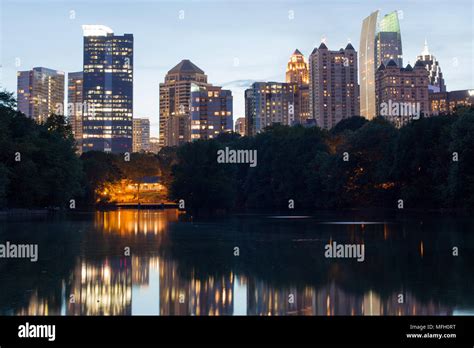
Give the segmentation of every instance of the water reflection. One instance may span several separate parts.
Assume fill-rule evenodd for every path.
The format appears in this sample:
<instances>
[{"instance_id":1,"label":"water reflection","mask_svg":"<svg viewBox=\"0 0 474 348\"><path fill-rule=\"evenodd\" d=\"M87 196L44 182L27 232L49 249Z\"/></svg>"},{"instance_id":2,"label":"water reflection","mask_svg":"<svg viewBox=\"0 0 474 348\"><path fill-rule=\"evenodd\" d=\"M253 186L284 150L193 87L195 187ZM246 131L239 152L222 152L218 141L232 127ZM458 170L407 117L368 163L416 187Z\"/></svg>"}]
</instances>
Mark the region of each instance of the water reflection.
<instances>
[{"instance_id":1,"label":"water reflection","mask_svg":"<svg viewBox=\"0 0 474 348\"><path fill-rule=\"evenodd\" d=\"M91 218L45 221L39 223L1 223L0 240L9 240L19 228L24 232L17 238L26 238L34 234L41 251L48 250L37 265L15 260L0 265L3 295L0 295L0 314L30 315L320 315L449 315L472 307L474 297L469 286L472 281L472 256L454 259L449 253L453 244L462 245L466 253L472 255L473 239L463 233L468 222L434 223L426 230L417 223L369 225L330 225L304 220L298 225L261 218L248 220L236 219L192 223L181 221L181 214L176 210L158 211L121 210L95 213ZM366 243L367 260L360 264L353 260L328 260L323 257L323 244L332 241ZM236 257L233 253L235 244L240 246L241 255ZM57 259L57 250L61 250L63 257ZM127 247L131 251L129 256L123 252Z\"/></svg>"}]
</instances>

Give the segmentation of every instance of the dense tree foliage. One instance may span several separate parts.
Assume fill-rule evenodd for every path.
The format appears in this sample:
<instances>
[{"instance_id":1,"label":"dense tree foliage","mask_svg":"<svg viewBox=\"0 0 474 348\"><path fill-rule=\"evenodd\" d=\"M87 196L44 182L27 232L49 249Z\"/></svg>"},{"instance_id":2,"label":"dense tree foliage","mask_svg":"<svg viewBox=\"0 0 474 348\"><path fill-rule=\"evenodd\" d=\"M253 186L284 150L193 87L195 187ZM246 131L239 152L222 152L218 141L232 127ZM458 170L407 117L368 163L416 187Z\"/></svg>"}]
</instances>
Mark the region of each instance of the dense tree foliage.
<instances>
[{"instance_id":1,"label":"dense tree foliage","mask_svg":"<svg viewBox=\"0 0 474 348\"><path fill-rule=\"evenodd\" d=\"M79 157L76 152L75 144L71 129L63 115L50 115L44 124L39 124L16 110L16 102L11 93L3 91L0 96L0 208L40 208L53 207L68 208L71 198L75 200L78 208L91 205L96 202L95 192L108 183L112 183L124 178L130 179L140 183L143 177L162 174L161 168L169 175L173 161L168 157L174 157L166 150L163 156L143 153L131 154L128 162L123 154L109 154L101 152L88 152Z\"/></svg>"},{"instance_id":2,"label":"dense tree foliage","mask_svg":"<svg viewBox=\"0 0 474 348\"><path fill-rule=\"evenodd\" d=\"M292 207L297 210L379 208L397 209L402 199L404 209L417 210L474 210L474 109L463 109L452 115L420 119L398 129L381 117L368 121L358 116L342 121L329 132L316 128L277 126L271 127L254 137L240 137L236 134L223 134L214 139L197 141L178 147L163 148L159 154L132 154L129 162L123 154L89 152L77 157L71 130L63 115L51 115L44 124L38 124L16 110L16 102L11 93L0 91L0 207L67 207L71 198L84 205L96 203L95 192L103 186L125 178L139 183L143 177L160 175L163 183L170 189L170 198L176 201L184 199L186 210L200 214L222 210L233 211L252 209L287 210ZM218 151L224 149L256 151L257 161L254 167L246 163L221 163L217 161Z\"/></svg>"},{"instance_id":3,"label":"dense tree foliage","mask_svg":"<svg viewBox=\"0 0 474 348\"><path fill-rule=\"evenodd\" d=\"M194 212L218 210L272 209L288 210L293 200L296 210L379 208L397 209L402 199L404 209L417 210L474 210L474 110L465 108L454 115L433 117L414 121L399 129L381 117L370 121L357 117L343 121L329 132L315 128L277 126L271 127L254 137L237 137L233 135L225 135L212 140L195 142L187 144L178 150L172 185L172 199L185 199L187 209ZM237 150L256 150L258 159L256 168L244 163L217 163L217 151L226 147Z\"/></svg>"},{"instance_id":4,"label":"dense tree foliage","mask_svg":"<svg viewBox=\"0 0 474 348\"><path fill-rule=\"evenodd\" d=\"M82 177L82 170L81 163L74 151L74 140L64 117L60 115L53 115L43 124L37 124L32 120L15 110L16 103L11 93L0 92L0 206L17 207L63 207L69 204L70 199L77 199L82 193L81 183Z\"/></svg>"}]
</instances>

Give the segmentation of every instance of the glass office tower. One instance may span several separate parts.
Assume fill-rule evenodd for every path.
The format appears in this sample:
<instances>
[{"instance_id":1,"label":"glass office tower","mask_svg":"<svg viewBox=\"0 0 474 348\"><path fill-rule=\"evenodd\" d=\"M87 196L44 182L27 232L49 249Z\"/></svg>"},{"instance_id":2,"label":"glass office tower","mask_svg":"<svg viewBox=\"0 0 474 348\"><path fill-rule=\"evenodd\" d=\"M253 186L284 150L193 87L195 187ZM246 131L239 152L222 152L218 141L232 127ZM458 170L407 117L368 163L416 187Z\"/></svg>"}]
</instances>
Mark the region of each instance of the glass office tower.
<instances>
[{"instance_id":1,"label":"glass office tower","mask_svg":"<svg viewBox=\"0 0 474 348\"><path fill-rule=\"evenodd\" d=\"M391 60L395 61L398 67L403 67L403 59L401 35L398 12L396 11L390 13L381 18L379 16L379 11L375 11L363 20L361 32L359 51L359 73L360 95L360 115L370 120L376 117L375 76L377 69L382 63L385 65Z\"/></svg>"},{"instance_id":2,"label":"glass office tower","mask_svg":"<svg viewBox=\"0 0 474 348\"><path fill-rule=\"evenodd\" d=\"M379 22L375 40L375 44L376 64L377 68L383 63L385 66L391 60L395 61L398 67L403 67L402 45L398 13L396 10L382 17Z\"/></svg>"},{"instance_id":3,"label":"glass office tower","mask_svg":"<svg viewBox=\"0 0 474 348\"><path fill-rule=\"evenodd\" d=\"M359 50L359 73L360 95L360 115L370 120L375 117L376 112L375 97L375 73L376 69L375 64L375 37L378 15L378 11L374 11L371 15L364 19L362 26Z\"/></svg>"},{"instance_id":4,"label":"glass office tower","mask_svg":"<svg viewBox=\"0 0 474 348\"><path fill-rule=\"evenodd\" d=\"M100 25L83 25L84 37L83 88L84 102L88 105L83 117L83 151L101 151L117 153L132 152L133 83L133 34L125 34L121 36L114 35L110 28Z\"/></svg>"}]
</instances>

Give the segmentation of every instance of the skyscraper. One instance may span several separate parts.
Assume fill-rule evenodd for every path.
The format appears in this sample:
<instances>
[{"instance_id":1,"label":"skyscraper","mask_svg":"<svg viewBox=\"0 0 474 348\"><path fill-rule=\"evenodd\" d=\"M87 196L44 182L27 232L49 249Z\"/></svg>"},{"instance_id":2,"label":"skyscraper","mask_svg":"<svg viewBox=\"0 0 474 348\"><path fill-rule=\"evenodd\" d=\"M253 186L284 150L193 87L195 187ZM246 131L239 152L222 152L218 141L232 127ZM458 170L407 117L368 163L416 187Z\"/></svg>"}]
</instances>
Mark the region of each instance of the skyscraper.
<instances>
[{"instance_id":1,"label":"skyscraper","mask_svg":"<svg viewBox=\"0 0 474 348\"><path fill-rule=\"evenodd\" d=\"M83 71L79 72L74 72L68 73L68 95L67 97L68 103L67 111L69 124L71 125L72 131L77 144L78 144L78 151L81 152L82 150L82 138L83 128L82 122L83 112L85 108L83 101Z\"/></svg>"},{"instance_id":2,"label":"skyscraper","mask_svg":"<svg viewBox=\"0 0 474 348\"><path fill-rule=\"evenodd\" d=\"M390 60L394 60L398 67L403 67L403 62L402 45L400 28L398 16L398 11L393 11L379 20L375 41L376 67L378 68L382 63L387 65Z\"/></svg>"},{"instance_id":3,"label":"skyscraper","mask_svg":"<svg viewBox=\"0 0 474 348\"><path fill-rule=\"evenodd\" d=\"M64 107L64 90L65 76L63 72L42 67L36 67L28 71L19 71L17 74L17 89L18 109L28 117L32 118L39 123L43 123L52 113L65 114Z\"/></svg>"},{"instance_id":4,"label":"skyscraper","mask_svg":"<svg viewBox=\"0 0 474 348\"><path fill-rule=\"evenodd\" d=\"M375 11L369 16L363 20L361 32L359 51L360 55L359 60L360 105L360 114L368 119L376 118L375 83L375 74L379 66L383 63L386 65L392 59L399 67L403 67L403 59L401 34L397 10L386 15L382 18L379 18L379 11Z\"/></svg>"},{"instance_id":5,"label":"skyscraper","mask_svg":"<svg viewBox=\"0 0 474 348\"><path fill-rule=\"evenodd\" d=\"M233 103L232 92L229 90L224 90L220 87L214 86L199 86L192 83L191 92L190 117L191 119L191 140L204 139L211 139L222 133L228 133L232 132L233 124L233 111L232 113Z\"/></svg>"},{"instance_id":6,"label":"skyscraper","mask_svg":"<svg viewBox=\"0 0 474 348\"><path fill-rule=\"evenodd\" d=\"M294 83L298 85L298 103L299 109L296 113L298 117L297 118L297 122L304 124L310 116L309 87L309 73L308 64L303 54L297 49L290 58L287 65L286 74L286 83Z\"/></svg>"},{"instance_id":7,"label":"skyscraper","mask_svg":"<svg viewBox=\"0 0 474 348\"><path fill-rule=\"evenodd\" d=\"M160 125L159 134L161 147L166 146L177 146L185 143L191 140L190 108L191 86L193 84L204 87L207 86L207 77L204 72L189 60L183 60L170 70L165 77L164 83L160 83L160 104L159 108L160 118Z\"/></svg>"},{"instance_id":8,"label":"skyscraper","mask_svg":"<svg viewBox=\"0 0 474 348\"><path fill-rule=\"evenodd\" d=\"M289 125L294 125L296 115L295 111L298 110L298 88L297 84L293 83L265 82L254 82L251 87L245 91L246 119L246 135L253 136L264 130L264 128L274 124Z\"/></svg>"},{"instance_id":9,"label":"skyscraper","mask_svg":"<svg viewBox=\"0 0 474 348\"><path fill-rule=\"evenodd\" d=\"M299 85L305 84L309 84L309 76L308 65L304 56L297 48L293 54L290 58L287 65L286 74L286 83L295 83Z\"/></svg>"},{"instance_id":10,"label":"skyscraper","mask_svg":"<svg viewBox=\"0 0 474 348\"><path fill-rule=\"evenodd\" d=\"M438 62L434 56L429 52L428 47L427 41L425 40L424 48L421 54L416 59L423 62L429 74L429 90L434 93L439 92L446 92L446 87L442 72Z\"/></svg>"},{"instance_id":11,"label":"skyscraper","mask_svg":"<svg viewBox=\"0 0 474 348\"><path fill-rule=\"evenodd\" d=\"M377 68L375 65L375 37L378 15L378 11L376 11L363 20L361 32L359 51L359 72L360 94L360 114L369 119L374 118L376 114L375 95L375 72Z\"/></svg>"},{"instance_id":12,"label":"skyscraper","mask_svg":"<svg viewBox=\"0 0 474 348\"><path fill-rule=\"evenodd\" d=\"M310 66L310 95L312 115L320 128L329 129L335 126L339 121L359 114L358 88L357 79L357 53L351 44L347 44L345 49L342 48L338 51L330 51L324 43L320 44L319 48L315 48L310 56L309 62Z\"/></svg>"},{"instance_id":13,"label":"skyscraper","mask_svg":"<svg viewBox=\"0 0 474 348\"><path fill-rule=\"evenodd\" d=\"M125 34L121 36L114 35L110 28L100 25L84 25L83 95L85 103L89 106L83 116L83 151L102 151L118 153L128 152L132 150L133 86L133 34Z\"/></svg>"},{"instance_id":14,"label":"skyscraper","mask_svg":"<svg viewBox=\"0 0 474 348\"><path fill-rule=\"evenodd\" d=\"M150 123L148 118L133 118L133 152L150 151Z\"/></svg>"}]
</instances>

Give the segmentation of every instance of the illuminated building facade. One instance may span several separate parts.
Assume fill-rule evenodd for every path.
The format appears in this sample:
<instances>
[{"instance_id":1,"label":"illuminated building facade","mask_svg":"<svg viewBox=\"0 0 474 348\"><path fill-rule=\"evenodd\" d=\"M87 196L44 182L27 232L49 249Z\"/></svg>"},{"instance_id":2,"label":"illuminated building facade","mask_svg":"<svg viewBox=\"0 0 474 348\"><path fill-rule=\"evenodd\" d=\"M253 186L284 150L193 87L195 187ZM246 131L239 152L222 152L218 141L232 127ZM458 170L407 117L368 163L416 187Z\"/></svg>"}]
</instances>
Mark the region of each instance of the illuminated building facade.
<instances>
[{"instance_id":1,"label":"illuminated building facade","mask_svg":"<svg viewBox=\"0 0 474 348\"><path fill-rule=\"evenodd\" d=\"M64 72L59 71L42 67L36 67L28 71L19 71L17 74L17 92L18 110L28 117L34 119L37 123L43 123L52 114L64 114L64 92L65 76Z\"/></svg>"},{"instance_id":2,"label":"illuminated building facade","mask_svg":"<svg viewBox=\"0 0 474 348\"><path fill-rule=\"evenodd\" d=\"M420 116L429 116L430 112L428 86L428 72L421 61L417 61L413 69L409 64L404 68L399 68L395 61L391 60L386 67L383 63L376 72L376 96L377 114L385 117L400 126L413 117L419 112ZM411 109L402 110L401 106L415 107L420 109ZM383 111L384 106L388 110L389 114ZM399 110L394 113L390 110ZM392 106L398 107L393 109Z\"/></svg>"},{"instance_id":3,"label":"illuminated building facade","mask_svg":"<svg viewBox=\"0 0 474 348\"><path fill-rule=\"evenodd\" d=\"M98 25L83 25L84 34L83 91L84 100L88 106L83 116L83 151L101 151L119 153L130 152L132 148L133 85L133 34L126 34L122 36L114 35L110 28Z\"/></svg>"},{"instance_id":4,"label":"illuminated building facade","mask_svg":"<svg viewBox=\"0 0 474 348\"><path fill-rule=\"evenodd\" d=\"M474 90L456 90L458 91L445 92L429 93L430 110L430 114L435 116L445 114L445 115L454 113L457 109L461 107L472 108L474 105Z\"/></svg>"},{"instance_id":5,"label":"illuminated building facade","mask_svg":"<svg viewBox=\"0 0 474 348\"><path fill-rule=\"evenodd\" d=\"M360 115L370 120L376 117L375 76L378 67L382 64L387 65L390 60L394 60L399 67L403 67L403 59L401 35L398 14L397 10L386 15L382 18L379 18L379 11L375 11L369 16L363 20L360 39L359 54L359 72L360 94Z\"/></svg>"},{"instance_id":6,"label":"illuminated building facade","mask_svg":"<svg viewBox=\"0 0 474 348\"><path fill-rule=\"evenodd\" d=\"M375 37L378 15L378 11L376 11L363 20L360 39L359 54L359 72L360 94L360 115L370 120L376 116L375 93L375 72L377 68L375 64Z\"/></svg>"},{"instance_id":7,"label":"illuminated building facade","mask_svg":"<svg viewBox=\"0 0 474 348\"><path fill-rule=\"evenodd\" d=\"M296 83L298 86L298 102L299 108L298 112L299 118L299 123L306 123L306 121L310 116L310 108L309 85L309 71L308 64L303 54L297 49L296 49L288 62L287 66L286 75L286 83Z\"/></svg>"},{"instance_id":8,"label":"illuminated building facade","mask_svg":"<svg viewBox=\"0 0 474 348\"><path fill-rule=\"evenodd\" d=\"M242 136L245 136L246 134L246 130L245 121L246 121L245 117L238 117L235 122L235 126L234 131Z\"/></svg>"},{"instance_id":9,"label":"illuminated building facade","mask_svg":"<svg viewBox=\"0 0 474 348\"><path fill-rule=\"evenodd\" d=\"M133 118L133 152L142 152L140 151L146 152L150 150L150 124L149 119L145 118Z\"/></svg>"},{"instance_id":10,"label":"illuminated building facade","mask_svg":"<svg viewBox=\"0 0 474 348\"><path fill-rule=\"evenodd\" d=\"M399 67L403 66L403 59L401 34L398 15L398 11L393 11L379 20L377 32L375 38L375 48L376 66L377 68L382 64L386 65L390 60L394 60Z\"/></svg>"},{"instance_id":11,"label":"illuminated building facade","mask_svg":"<svg viewBox=\"0 0 474 348\"><path fill-rule=\"evenodd\" d=\"M309 59L310 69L310 97L312 118L314 118L318 126L323 129L330 129L336 125L339 121L359 114L359 105L357 77L357 53L351 44L347 44L345 49L342 48L338 51L330 51L323 42L319 47L314 49Z\"/></svg>"},{"instance_id":12,"label":"illuminated building facade","mask_svg":"<svg viewBox=\"0 0 474 348\"><path fill-rule=\"evenodd\" d=\"M160 146L177 146L185 143L191 141L190 103L191 93L191 85L194 84L203 87L207 87L207 77L204 72L189 60L182 60L180 63L167 72L164 83L160 83L160 100L159 104L160 124L159 130Z\"/></svg>"},{"instance_id":13,"label":"illuminated building facade","mask_svg":"<svg viewBox=\"0 0 474 348\"><path fill-rule=\"evenodd\" d=\"M423 62L429 74L428 76L429 80L429 92L446 92L446 87L442 72L439 63L433 55L429 52L428 47L427 41L425 40L424 48L421 54L416 59Z\"/></svg>"},{"instance_id":14,"label":"illuminated building facade","mask_svg":"<svg viewBox=\"0 0 474 348\"><path fill-rule=\"evenodd\" d=\"M303 54L297 49L296 49L293 54L290 58L287 65L286 74L286 83L295 83L299 85L308 84L309 82L309 75L308 64L305 59Z\"/></svg>"},{"instance_id":15,"label":"illuminated building facade","mask_svg":"<svg viewBox=\"0 0 474 348\"><path fill-rule=\"evenodd\" d=\"M294 83L264 82L257 82L252 84L251 88L247 89L245 93L246 125L246 134L250 136L254 136L265 128L274 124L288 125L292 125L296 123L298 119L297 110L299 109L298 100L298 85Z\"/></svg>"},{"instance_id":16,"label":"illuminated building facade","mask_svg":"<svg viewBox=\"0 0 474 348\"><path fill-rule=\"evenodd\" d=\"M84 107L83 100L83 71L79 72L74 72L68 73L68 96L67 94L68 106L67 108L68 112L68 121L71 126L74 137L78 146L78 151L82 153L82 135L83 129L82 120Z\"/></svg>"},{"instance_id":17,"label":"illuminated building facade","mask_svg":"<svg viewBox=\"0 0 474 348\"><path fill-rule=\"evenodd\" d=\"M221 87L211 86L210 85L201 87L197 85L193 84L191 88L190 116L191 118L191 140L204 139L211 139L222 133L228 133L232 132L233 124L233 112L232 114L233 101L232 92L229 90L223 90Z\"/></svg>"}]
</instances>

